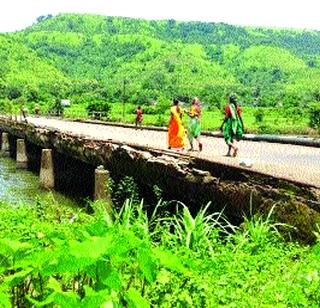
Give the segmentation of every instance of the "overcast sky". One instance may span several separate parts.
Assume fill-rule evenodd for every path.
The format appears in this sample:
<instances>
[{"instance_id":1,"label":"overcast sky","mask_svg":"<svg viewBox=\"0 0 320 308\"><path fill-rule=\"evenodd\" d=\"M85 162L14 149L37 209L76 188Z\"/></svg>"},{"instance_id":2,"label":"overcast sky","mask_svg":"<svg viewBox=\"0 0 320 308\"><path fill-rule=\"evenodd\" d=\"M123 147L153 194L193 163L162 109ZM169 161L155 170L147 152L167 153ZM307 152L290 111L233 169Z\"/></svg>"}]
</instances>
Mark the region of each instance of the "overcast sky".
<instances>
[{"instance_id":1,"label":"overcast sky","mask_svg":"<svg viewBox=\"0 0 320 308\"><path fill-rule=\"evenodd\" d=\"M76 13L89 13L110 16L119 16L134 17L150 19L172 19L189 21L191 20L217 22L223 22L236 25L260 26L294 28L311 29L320 30L320 0L202 0L93 0L3 0L0 12L0 32L6 32L20 30L33 24L38 16L50 14L55 15L59 13L71 12Z\"/></svg>"}]
</instances>

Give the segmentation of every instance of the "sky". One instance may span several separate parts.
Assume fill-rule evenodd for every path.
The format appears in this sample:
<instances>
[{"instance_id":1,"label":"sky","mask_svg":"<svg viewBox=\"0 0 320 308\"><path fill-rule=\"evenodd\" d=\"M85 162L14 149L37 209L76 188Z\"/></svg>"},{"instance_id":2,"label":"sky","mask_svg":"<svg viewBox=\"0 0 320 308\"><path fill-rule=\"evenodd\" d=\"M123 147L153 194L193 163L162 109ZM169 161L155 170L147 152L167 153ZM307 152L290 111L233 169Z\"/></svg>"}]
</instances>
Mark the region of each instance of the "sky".
<instances>
[{"instance_id":1,"label":"sky","mask_svg":"<svg viewBox=\"0 0 320 308\"><path fill-rule=\"evenodd\" d=\"M319 14L320 4L320 0L200 0L84 0L1 0L6 2L1 5L0 18L0 32L10 32L20 30L32 25L38 16L51 14L56 15L60 13L84 13L97 14L107 16L119 16L150 19L173 19L187 21L197 21L222 22L235 25L252 26L263 26L275 28L291 28L320 30L320 19Z\"/></svg>"}]
</instances>

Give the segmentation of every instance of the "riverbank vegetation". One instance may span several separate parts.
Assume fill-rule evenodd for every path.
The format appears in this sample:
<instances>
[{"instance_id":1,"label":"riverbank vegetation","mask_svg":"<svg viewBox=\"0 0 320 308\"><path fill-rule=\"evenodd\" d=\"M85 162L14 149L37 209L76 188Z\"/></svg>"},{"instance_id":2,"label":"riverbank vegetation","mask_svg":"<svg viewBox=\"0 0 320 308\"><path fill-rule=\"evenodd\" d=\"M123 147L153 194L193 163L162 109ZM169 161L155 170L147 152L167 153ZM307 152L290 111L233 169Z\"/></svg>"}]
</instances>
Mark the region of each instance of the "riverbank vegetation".
<instances>
[{"instance_id":1,"label":"riverbank vegetation","mask_svg":"<svg viewBox=\"0 0 320 308\"><path fill-rule=\"evenodd\" d=\"M120 103L143 105L143 109L152 112L155 103L159 112L146 116L145 121L154 124L160 124L164 122L162 109L168 110L173 97L189 104L193 96L199 97L205 108L211 112L222 110L230 93L236 93L241 104L247 108L251 107L247 121L249 132L314 133L308 126L318 131L320 122L314 116L313 109L320 101L320 65L319 50L320 34L316 31L241 27L218 23L190 22L179 22L174 20L152 21L126 18L71 14L61 14L55 17L51 15L39 17L35 24L22 31L0 35L1 48L0 111L17 112L24 103L30 110L34 109L35 104L39 104L41 110L54 110L56 101L62 99L70 99L72 105L91 112L94 104L98 107L112 105L111 114L117 110L116 119L123 119L122 112L116 105ZM204 129L216 128L216 123L209 120L214 115L208 112L208 121L204 119ZM256 114L261 123L252 124L252 114ZM269 119L270 107L275 119ZM258 109L263 109L264 117Z\"/></svg>"},{"instance_id":2,"label":"riverbank vegetation","mask_svg":"<svg viewBox=\"0 0 320 308\"><path fill-rule=\"evenodd\" d=\"M231 307L291 306L314 307L319 303L320 244L309 247L290 242L285 242L272 222L271 217L246 219L240 227L233 226L225 220L221 214L210 214L207 206L192 216L187 207L177 202L159 201L156 207L147 207L136 201L126 200L120 210L109 215L103 202L89 203L93 213L89 214L83 210L76 210L57 203L53 198L41 199L33 206L20 206L16 208L2 203L0 207L0 306L5 307L49 307L53 305L64 307L212 307L220 305ZM125 192L136 200L135 187ZM116 199L120 201L121 197L119 192Z\"/></svg>"}]
</instances>

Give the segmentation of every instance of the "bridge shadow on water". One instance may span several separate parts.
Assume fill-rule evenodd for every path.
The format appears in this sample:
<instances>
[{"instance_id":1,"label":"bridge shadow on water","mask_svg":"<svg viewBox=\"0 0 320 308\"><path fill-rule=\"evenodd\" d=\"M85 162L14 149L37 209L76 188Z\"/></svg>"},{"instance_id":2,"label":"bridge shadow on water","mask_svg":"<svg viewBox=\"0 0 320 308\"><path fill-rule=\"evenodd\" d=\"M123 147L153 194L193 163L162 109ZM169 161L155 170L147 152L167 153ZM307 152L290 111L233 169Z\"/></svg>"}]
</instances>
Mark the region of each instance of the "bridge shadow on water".
<instances>
[{"instance_id":1,"label":"bridge shadow on water","mask_svg":"<svg viewBox=\"0 0 320 308\"><path fill-rule=\"evenodd\" d=\"M81 161L66 155L61 154L53 150L54 177L55 179L55 190L60 193L76 201L81 206L86 206L88 199L93 199L94 183L94 167ZM30 142L26 141L26 152L28 160L28 170L29 170L38 176L40 172L41 162L41 156L42 148ZM10 150L10 157L15 160L16 157L16 138L9 136Z\"/></svg>"}]
</instances>

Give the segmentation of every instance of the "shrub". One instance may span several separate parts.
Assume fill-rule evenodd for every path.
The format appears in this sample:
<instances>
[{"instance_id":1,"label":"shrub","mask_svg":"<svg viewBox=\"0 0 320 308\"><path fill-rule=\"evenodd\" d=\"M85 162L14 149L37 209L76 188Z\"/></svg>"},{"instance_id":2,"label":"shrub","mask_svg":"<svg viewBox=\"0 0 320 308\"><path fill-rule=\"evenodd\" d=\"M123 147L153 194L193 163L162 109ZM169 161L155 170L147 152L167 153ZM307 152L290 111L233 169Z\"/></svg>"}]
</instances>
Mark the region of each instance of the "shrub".
<instances>
[{"instance_id":1,"label":"shrub","mask_svg":"<svg viewBox=\"0 0 320 308\"><path fill-rule=\"evenodd\" d=\"M280 128L264 124L260 124L258 127L258 131L257 129L258 134L280 134L281 132Z\"/></svg>"},{"instance_id":2,"label":"shrub","mask_svg":"<svg viewBox=\"0 0 320 308\"><path fill-rule=\"evenodd\" d=\"M263 121L264 115L264 110L260 108L258 109L254 112L254 115L256 123L261 123Z\"/></svg>"},{"instance_id":3,"label":"shrub","mask_svg":"<svg viewBox=\"0 0 320 308\"><path fill-rule=\"evenodd\" d=\"M114 192L113 197L113 201L116 205L121 206L122 206L127 199L131 200L135 203L139 203L139 194L138 187L133 178L129 176L125 176L117 185L113 184L113 190Z\"/></svg>"},{"instance_id":4,"label":"shrub","mask_svg":"<svg viewBox=\"0 0 320 308\"><path fill-rule=\"evenodd\" d=\"M10 113L8 114L12 113L13 109L13 105L12 100L11 102L8 98L0 100L0 111L3 113Z\"/></svg>"},{"instance_id":5,"label":"shrub","mask_svg":"<svg viewBox=\"0 0 320 308\"><path fill-rule=\"evenodd\" d=\"M311 128L317 129L320 133L320 103L315 103L311 105L309 111L309 118L310 122L309 123Z\"/></svg>"},{"instance_id":6,"label":"shrub","mask_svg":"<svg viewBox=\"0 0 320 308\"><path fill-rule=\"evenodd\" d=\"M166 126L168 122L169 121L160 114L158 116L155 124L157 125L155 126Z\"/></svg>"},{"instance_id":7,"label":"shrub","mask_svg":"<svg viewBox=\"0 0 320 308\"><path fill-rule=\"evenodd\" d=\"M86 109L88 113L89 116L93 116L95 118L108 117L111 108L110 104L104 101L99 100L97 101L91 102L87 105Z\"/></svg>"},{"instance_id":8,"label":"shrub","mask_svg":"<svg viewBox=\"0 0 320 308\"><path fill-rule=\"evenodd\" d=\"M61 104L61 100L60 98L56 98L54 101L49 104L48 111L49 113L53 113L57 115L63 115L63 106Z\"/></svg>"},{"instance_id":9,"label":"shrub","mask_svg":"<svg viewBox=\"0 0 320 308\"><path fill-rule=\"evenodd\" d=\"M154 115L158 113L158 109L157 111L156 106L144 105L146 106L142 106L143 113L145 114Z\"/></svg>"}]
</instances>

